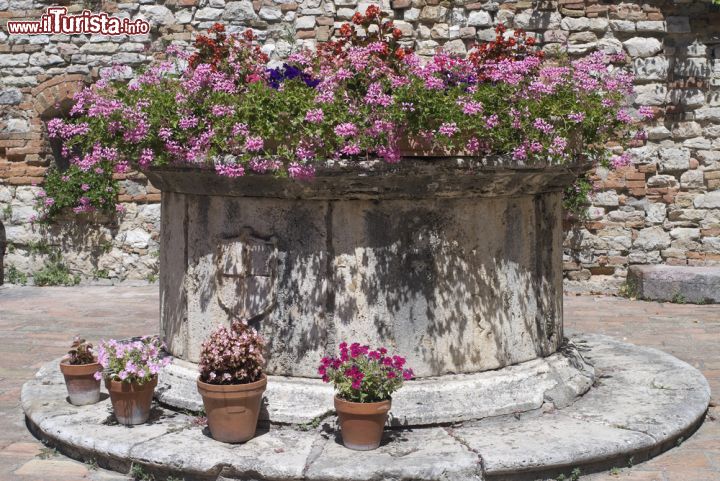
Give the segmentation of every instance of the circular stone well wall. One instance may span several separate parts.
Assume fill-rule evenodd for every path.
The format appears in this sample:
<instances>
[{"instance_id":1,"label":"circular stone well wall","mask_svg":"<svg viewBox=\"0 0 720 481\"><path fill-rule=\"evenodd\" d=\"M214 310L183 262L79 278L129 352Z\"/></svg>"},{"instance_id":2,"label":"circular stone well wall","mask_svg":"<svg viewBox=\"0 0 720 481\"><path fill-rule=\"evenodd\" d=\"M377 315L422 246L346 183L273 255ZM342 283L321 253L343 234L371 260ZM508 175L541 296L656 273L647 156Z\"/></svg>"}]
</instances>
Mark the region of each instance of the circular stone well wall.
<instances>
[{"instance_id":1,"label":"circular stone well wall","mask_svg":"<svg viewBox=\"0 0 720 481\"><path fill-rule=\"evenodd\" d=\"M254 175L229 180L207 171L173 168L151 170L147 176L162 192L162 233L160 261L161 331L172 355L183 360L197 363L201 344L218 324L229 324L233 318L247 319L267 338L267 374L280 376L315 377L319 357L335 352L338 343L345 340L384 346L405 356L418 377L487 371L551 355L562 341L562 189L574 179L570 170L562 167L534 167L511 165L501 160L481 162L447 158L430 160L406 159L396 165L372 162L326 168L308 182Z\"/></svg>"}]
</instances>

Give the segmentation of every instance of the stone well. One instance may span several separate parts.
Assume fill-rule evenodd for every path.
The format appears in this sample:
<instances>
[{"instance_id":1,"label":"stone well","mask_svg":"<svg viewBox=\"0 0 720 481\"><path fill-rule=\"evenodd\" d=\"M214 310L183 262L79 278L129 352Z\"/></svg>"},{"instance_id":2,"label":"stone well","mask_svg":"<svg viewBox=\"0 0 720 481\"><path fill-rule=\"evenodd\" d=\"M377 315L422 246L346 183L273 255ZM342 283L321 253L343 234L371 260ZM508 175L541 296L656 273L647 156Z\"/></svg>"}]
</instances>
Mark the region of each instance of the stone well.
<instances>
[{"instance_id":1,"label":"stone well","mask_svg":"<svg viewBox=\"0 0 720 481\"><path fill-rule=\"evenodd\" d=\"M201 344L218 324L229 324L233 318L248 319L267 339L266 373L294 386L303 382L331 405L331 392L316 379L318 359L333 352L342 340L381 345L405 356L419 379L446 376L444 383L484 375L502 378L503 368L519 365L527 378L539 375L530 366L547 371L542 359L550 359L562 342L562 191L575 177L568 167L519 165L500 159L477 161L458 158L404 160L395 166L373 161L324 168L309 182L255 175L232 179L220 177L212 172L182 168L158 168L147 173L153 184L162 190L162 226L160 262L161 332L176 361L173 374L187 384L180 396L176 379L160 390L162 400L185 408L199 406L193 383ZM566 369L556 380L559 388L577 374ZM574 396L587 388L584 382L572 389ZM193 396L193 404L177 400ZM430 381L427 389L444 384ZM176 390L162 399L163 392Z\"/></svg>"}]
</instances>

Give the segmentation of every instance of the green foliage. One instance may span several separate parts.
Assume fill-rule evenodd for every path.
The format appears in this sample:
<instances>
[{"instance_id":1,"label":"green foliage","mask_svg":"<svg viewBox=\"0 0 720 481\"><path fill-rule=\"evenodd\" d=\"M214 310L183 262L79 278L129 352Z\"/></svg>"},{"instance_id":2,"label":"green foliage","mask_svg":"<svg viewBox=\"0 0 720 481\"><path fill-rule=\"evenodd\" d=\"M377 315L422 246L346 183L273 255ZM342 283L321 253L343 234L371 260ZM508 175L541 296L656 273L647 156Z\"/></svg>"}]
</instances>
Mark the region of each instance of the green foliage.
<instances>
[{"instance_id":1,"label":"green foliage","mask_svg":"<svg viewBox=\"0 0 720 481\"><path fill-rule=\"evenodd\" d=\"M629 299L635 299L638 297L639 291L636 281L631 279L626 279L625 281L619 288L618 294L622 297L625 297Z\"/></svg>"},{"instance_id":2,"label":"green foliage","mask_svg":"<svg viewBox=\"0 0 720 481\"><path fill-rule=\"evenodd\" d=\"M134 481L155 481L155 477L152 474L146 473L142 466L132 463L129 474Z\"/></svg>"},{"instance_id":3,"label":"green foliage","mask_svg":"<svg viewBox=\"0 0 720 481\"><path fill-rule=\"evenodd\" d=\"M84 339L77 337L76 336L64 360L62 361L72 365L81 365L96 363L96 357L93 352L93 346Z\"/></svg>"},{"instance_id":4,"label":"green foliage","mask_svg":"<svg viewBox=\"0 0 720 481\"><path fill-rule=\"evenodd\" d=\"M56 457L60 454L59 453L56 448L47 446L42 447L37 455L37 457L40 459L46 460L51 458Z\"/></svg>"},{"instance_id":5,"label":"green foliage","mask_svg":"<svg viewBox=\"0 0 720 481\"><path fill-rule=\"evenodd\" d=\"M686 304L687 300L684 295L678 292L676 292L673 296L671 301L672 303L681 304Z\"/></svg>"},{"instance_id":6,"label":"green foliage","mask_svg":"<svg viewBox=\"0 0 720 481\"><path fill-rule=\"evenodd\" d=\"M9 220L12 216L12 205L8 203L3 208L1 212L4 220Z\"/></svg>"},{"instance_id":7,"label":"green foliage","mask_svg":"<svg viewBox=\"0 0 720 481\"><path fill-rule=\"evenodd\" d=\"M5 274L5 280L9 283L19 285L27 285L28 275L20 271L14 266L10 265Z\"/></svg>"},{"instance_id":8,"label":"green foliage","mask_svg":"<svg viewBox=\"0 0 720 481\"><path fill-rule=\"evenodd\" d=\"M570 476L567 476L563 474L559 475L556 479L556 481L578 481L581 475L581 470L578 468L574 468L569 475Z\"/></svg>"},{"instance_id":9,"label":"green foliage","mask_svg":"<svg viewBox=\"0 0 720 481\"><path fill-rule=\"evenodd\" d=\"M44 189L39 194L37 200L37 208L40 213L39 221L51 220L62 212L72 211L76 212L85 212L95 210L110 214L116 211L115 203L118 192L118 183L112 178L112 166L107 161L85 172L78 165L71 165L64 173L55 168L51 168L47 171L44 184Z\"/></svg>"},{"instance_id":10,"label":"green foliage","mask_svg":"<svg viewBox=\"0 0 720 481\"><path fill-rule=\"evenodd\" d=\"M54 251L49 254L44 267L33 274L33 278L35 285L42 286L70 286L77 285L80 280L79 275L73 275L63 261L59 251Z\"/></svg>"},{"instance_id":11,"label":"green foliage","mask_svg":"<svg viewBox=\"0 0 720 481\"><path fill-rule=\"evenodd\" d=\"M93 276L94 279L108 279L110 278L109 273L106 269L98 269L94 271Z\"/></svg>"},{"instance_id":12,"label":"green foliage","mask_svg":"<svg viewBox=\"0 0 720 481\"><path fill-rule=\"evenodd\" d=\"M590 204L589 194L593 191L593 185L585 176L581 176L576 179L574 184L565 189L563 197L563 205L566 210L581 218L585 218L587 215L587 208Z\"/></svg>"}]
</instances>

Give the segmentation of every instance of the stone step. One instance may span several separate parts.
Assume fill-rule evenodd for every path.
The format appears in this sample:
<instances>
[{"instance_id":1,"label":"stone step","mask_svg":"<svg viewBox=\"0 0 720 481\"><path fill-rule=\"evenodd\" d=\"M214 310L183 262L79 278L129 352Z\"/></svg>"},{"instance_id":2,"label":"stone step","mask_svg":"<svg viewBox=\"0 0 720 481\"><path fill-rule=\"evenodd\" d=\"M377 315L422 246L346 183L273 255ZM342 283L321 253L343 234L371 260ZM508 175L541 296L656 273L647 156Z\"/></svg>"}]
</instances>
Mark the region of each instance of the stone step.
<instances>
[{"instance_id":1,"label":"stone step","mask_svg":"<svg viewBox=\"0 0 720 481\"><path fill-rule=\"evenodd\" d=\"M66 402L66 390L56 362L48 363L23 387L21 401L31 432L72 458L96 462L99 466L127 472L132 463L159 478L173 476L184 480L229 481L256 479L283 481L521 481L568 476L576 468L585 473L642 461L676 445L679 439L686 439L703 421L710 399L710 389L703 375L691 366L663 352L620 342L604 336L582 335L574 343L588 348L581 355L594 365L599 377L595 387L569 407L466 423L418 428L387 429L380 449L359 453L345 449L340 443L333 415L321 420L318 427L261 426L253 440L235 446L214 441L194 416L156 406L148 423L128 428L116 424L108 400L89 406L72 406Z\"/></svg>"},{"instance_id":2,"label":"stone step","mask_svg":"<svg viewBox=\"0 0 720 481\"><path fill-rule=\"evenodd\" d=\"M720 303L720 266L711 267L676 266L656 265L630 266L627 278L628 287L631 295L642 299L675 302L680 303Z\"/></svg>"}]
</instances>

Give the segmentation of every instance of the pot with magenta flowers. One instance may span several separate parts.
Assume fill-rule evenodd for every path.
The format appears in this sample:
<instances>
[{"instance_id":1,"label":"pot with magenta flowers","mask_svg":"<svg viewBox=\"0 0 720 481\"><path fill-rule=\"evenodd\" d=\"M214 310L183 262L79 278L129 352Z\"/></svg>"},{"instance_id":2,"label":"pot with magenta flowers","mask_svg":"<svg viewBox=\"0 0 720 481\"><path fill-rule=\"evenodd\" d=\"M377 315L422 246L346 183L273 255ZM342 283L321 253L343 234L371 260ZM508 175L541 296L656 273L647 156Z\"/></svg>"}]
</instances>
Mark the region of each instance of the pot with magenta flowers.
<instances>
[{"instance_id":1,"label":"pot with magenta flowers","mask_svg":"<svg viewBox=\"0 0 720 481\"><path fill-rule=\"evenodd\" d=\"M234 320L230 327L219 326L202 345L199 364L200 375L197 381L197 388L202 398L211 435L215 440L228 443L240 443L248 441L255 435L262 399L267 383L267 378L263 372L264 356L263 358L264 341L257 331L242 320Z\"/></svg>"},{"instance_id":2,"label":"pot with magenta flowers","mask_svg":"<svg viewBox=\"0 0 720 481\"><path fill-rule=\"evenodd\" d=\"M162 356L163 344L157 337L146 336L140 339L127 341L110 340L101 342L98 352L98 358L103 367L103 373L97 372L96 379L104 378L106 387L109 393L115 417L120 424L127 425L143 424L148 420L155 388L158 381L158 372L169 363L171 358Z\"/></svg>"},{"instance_id":3,"label":"pot with magenta flowers","mask_svg":"<svg viewBox=\"0 0 720 481\"><path fill-rule=\"evenodd\" d=\"M335 357L324 357L321 361L318 371L324 382L332 383L336 391L334 402L344 446L350 449L362 451L377 449L381 442L384 429L391 406L391 394L403 386L403 381L413 379L413 370L405 367L405 358L396 355L390 356L386 348L371 350L369 346L354 343L349 346L345 341L339 345L339 355Z\"/></svg>"},{"instance_id":4,"label":"pot with magenta flowers","mask_svg":"<svg viewBox=\"0 0 720 481\"><path fill-rule=\"evenodd\" d=\"M76 336L68 353L60 362L60 368L65 380L70 403L77 406L84 405L93 404L99 401L100 393L100 380L95 376L102 369L93 350L93 345Z\"/></svg>"}]
</instances>

